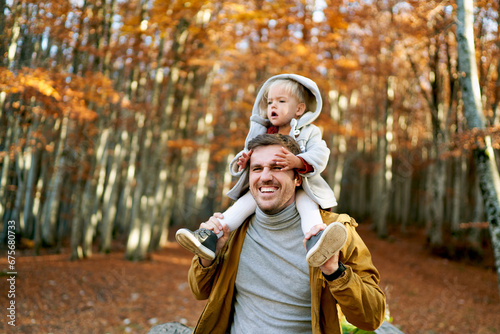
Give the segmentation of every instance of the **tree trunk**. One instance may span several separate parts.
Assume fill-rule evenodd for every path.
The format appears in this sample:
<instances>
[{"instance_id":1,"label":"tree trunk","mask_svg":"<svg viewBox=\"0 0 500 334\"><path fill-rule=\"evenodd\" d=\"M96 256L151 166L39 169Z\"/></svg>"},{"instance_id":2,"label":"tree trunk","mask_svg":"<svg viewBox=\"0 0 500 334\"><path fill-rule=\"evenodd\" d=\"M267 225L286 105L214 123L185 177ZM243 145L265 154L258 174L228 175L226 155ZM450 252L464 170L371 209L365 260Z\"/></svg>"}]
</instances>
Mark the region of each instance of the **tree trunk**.
<instances>
[{"instance_id":1,"label":"tree trunk","mask_svg":"<svg viewBox=\"0 0 500 334\"><path fill-rule=\"evenodd\" d=\"M5 32L5 26L6 16L5 14L6 0L0 0L0 31ZM6 47L4 38L0 38L0 54L3 55L5 54ZM2 67L6 64L3 64L3 59L1 63L0 61L0 67Z\"/></svg>"},{"instance_id":2,"label":"tree trunk","mask_svg":"<svg viewBox=\"0 0 500 334\"><path fill-rule=\"evenodd\" d=\"M338 203L340 199L341 185L343 170L345 166L346 141L344 136L333 134L330 148L331 154L327 168L328 172L328 177L327 181L333 191ZM328 95L331 108L330 112L330 116L334 122L341 125L342 119L342 113L338 101L339 94L337 90L331 89ZM336 84L331 79L330 81L331 88ZM334 77L333 73L331 77Z\"/></svg>"},{"instance_id":3,"label":"tree trunk","mask_svg":"<svg viewBox=\"0 0 500 334\"><path fill-rule=\"evenodd\" d=\"M47 185L49 181L48 163L43 163L43 156L48 154L42 154L41 162L41 169L39 178L37 182L36 189L36 193L33 206L34 208L33 213L35 217L34 243L35 250L35 254L38 254L42 244L42 221L43 207L46 199L44 195L47 190ZM45 158L50 160L50 157Z\"/></svg>"},{"instance_id":4,"label":"tree trunk","mask_svg":"<svg viewBox=\"0 0 500 334\"><path fill-rule=\"evenodd\" d=\"M69 115L64 115L61 122L60 138L58 138L58 146L54 163L55 169L52 175L48 189L47 199L44 204L43 211L43 219L41 227L42 229L42 239L50 245L56 241L54 237L56 230L57 220L63 182L65 171L65 158L63 152L65 147L69 124Z\"/></svg>"},{"instance_id":5,"label":"tree trunk","mask_svg":"<svg viewBox=\"0 0 500 334\"><path fill-rule=\"evenodd\" d=\"M22 210L24 195L26 191L27 186L27 182L28 170L30 168L31 150L29 149L21 152L17 155L15 167L17 180L17 187L14 204L13 210L10 218L16 221L16 232L23 234L26 227L24 219Z\"/></svg>"},{"instance_id":6,"label":"tree trunk","mask_svg":"<svg viewBox=\"0 0 500 334\"><path fill-rule=\"evenodd\" d=\"M384 109L380 118L380 124L383 124L382 131L377 131L378 135L376 158L379 170L376 175L376 181L378 192L377 197L374 198L375 207L374 216L374 225L376 229L378 237L383 238L387 237L388 233L387 218L389 210L389 204L391 196L392 174L392 156L390 152L390 146L393 135L392 125L393 126L392 102L394 77L390 76L386 81L384 85Z\"/></svg>"},{"instance_id":7,"label":"tree trunk","mask_svg":"<svg viewBox=\"0 0 500 334\"><path fill-rule=\"evenodd\" d=\"M135 260L136 252L140 245L141 231L141 221L139 215L141 197L143 189L143 179L140 174L140 170L137 170L137 156L144 144L140 140L141 134L143 130L145 120L145 116L142 114L137 114L137 120L138 128L132 137L131 154L128 170L127 181L130 186L135 179L135 188L131 191L132 197L130 215L130 220L125 257L130 260Z\"/></svg>"},{"instance_id":8,"label":"tree trunk","mask_svg":"<svg viewBox=\"0 0 500 334\"><path fill-rule=\"evenodd\" d=\"M441 141L437 139L434 139L434 163L429 168L430 172L429 179L429 183L427 189L430 193L430 201L429 205L430 211L430 216L428 222L429 226L428 233L430 245L435 248L440 248L443 244L443 227L444 211L445 177L445 162L440 156Z\"/></svg>"},{"instance_id":9,"label":"tree trunk","mask_svg":"<svg viewBox=\"0 0 500 334\"><path fill-rule=\"evenodd\" d=\"M21 15L20 13L22 8L22 2L20 1L15 5L14 14L14 21L13 23L11 37L8 49L7 58L8 62L6 67L10 69L17 67L15 61L20 33L21 29L20 21Z\"/></svg>"},{"instance_id":10,"label":"tree trunk","mask_svg":"<svg viewBox=\"0 0 500 334\"><path fill-rule=\"evenodd\" d=\"M124 146L124 143L127 139L125 131L122 136L118 133L114 135L115 139L115 145L110 168L108 175L108 179L106 189L104 192L102 201L103 203L103 214L101 224L109 228L113 227L116 218L118 199L120 170L126 154ZM117 137L123 137L123 141L122 138L117 138ZM102 232L106 235L107 232Z\"/></svg>"},{"instance_id":11,"label":"tree trunk","mask_svg":"<svg viewBox=\"0 0 500 334\"><path fill-rule=\"evenodd\" d=\"M106 161L108 160L109 150L109 139L113 135L110 133L114 130L108 128L104 133L105 139L101 138L100 147L98 150L97 163L96 165L99 170L97 181L97 191L94 201L94 211L92 214L93 224L100 227L100 238L101 236L100 252L107 253L111 251L113 219L103 221L103 211L105 212L107 208L102 205L105 188L106 174ZM109 184L106 186L111 187L115 185Z\"/></svg>"},{"instance_id":12,"label":"tree trunk","mask_svg":"<svg viewBox=\"0 0 500 334\"><path fill-rule=\"evenodd\" d=\"M84 222L83 207L82 209L85 181L85 176L87 167L84 161L76 161L79 165L75 188L71 191L71 201L73 209L72 215L70 249L71 247L71 260L82 259L85 255L83 250L84 234ZM84 152L85 144L84 142L80 144L81 152Z\"/></svg>"},{"instance_id":13,"label":"tree trunk","mask_svg":"<svg viewBox=\"0 0 500 334\"><path fill-rule=\"evenodd\" d=\"M0 219L4 220L4 216L7 209L7 187L8 175L10 167L11 161L10 157L11 157L9 150L12 142L12 133L14 125L14 117L8 114L7 119L7 130L3 139L3 144L7 153L0 160L2 167L0 171Z\"/></svg>"},{"instance_id":14,"label":"tree trunk","mask_svg":"<svg viewBox=\"0 0 500 334\"><path fill-rule=\"evenodd\" d=\"M473 28L473 0L457 0L457 33L459 69L461 73L460 80L465 117L469 128L473 128L484 129L484 124L482 117L482 110L481 97L475 57L474 35ZM491 236L491 242L495 258L498 280L499 294L500 292L500 204L499 200L500 188L500 177L496 163L490 137L485 137L475 150L475 159L481 192L482 194Z\"/></svg>"},{"instance_id":15,"label":"tree trunk","mask_svg":"<svg viewBox=\"0 0 500 334\"><path fill-rule=\"evenodd\" d=\"M32 237L34 229L34 215L33 210L34 202L35 188L39 167L41 155L41 150L35 146L32 148L31 159L31 163L29 171L27 178L27 182L24 202L23 215L25 223L26 228L25 232L27 237L30 238Z\"/></svg>"},{"instance_id":16,"label":"tree trunk","mask_svg":"<svg viewBox=\"0 0 500 334\"><path fill-rule=\"evenodd\" d=\"M481 190L479 186L479 182L477 174L474 170L475 174L468 178L473 178L473 179L469 186L471 188L470 193L470 197L472 198L471 205L473 207L472 214L469 221L473 222L483 222L485 219L485 214L484 205L482 199ZM478 254L482 257L484 252L483 249L481 239L481 232L480 228L473 227L468 231L467 238L468 244L471 249L469 252Z\"/></svg>"},{"instance_id":17,"label":"tree trunk","mask_svg":"<svg viewBox=\"0 0 500 334\"><path fill-rule=\"evenodd\" d=\"M460 203L462 203L464 199L462 195L465 188L464 180L465 176L464 174L465 168L464 158L461 156L452 159L451 161L453 177L450 186L453 190L452 194L450 212L451 229L453 233L459 232L460 228L461 218L461 207Z\"/></svg>"}]
</instances>

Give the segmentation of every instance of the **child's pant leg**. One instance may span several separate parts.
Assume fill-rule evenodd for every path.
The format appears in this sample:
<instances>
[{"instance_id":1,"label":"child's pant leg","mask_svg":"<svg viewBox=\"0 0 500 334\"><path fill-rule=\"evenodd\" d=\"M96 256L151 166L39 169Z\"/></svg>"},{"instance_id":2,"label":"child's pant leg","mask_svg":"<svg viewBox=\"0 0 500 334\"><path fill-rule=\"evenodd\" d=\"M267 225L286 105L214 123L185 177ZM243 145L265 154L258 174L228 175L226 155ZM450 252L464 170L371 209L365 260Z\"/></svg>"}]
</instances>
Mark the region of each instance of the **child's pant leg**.
<instances>
[{"instance_id":1,"label":"child's pant leg","mask_svg":"<svg viewBox=\"0 0 500 334\"><path fill-rule=\"evenodd\" d=\"M245 220L248 217L255 212L257 205L255 200L249 190L246 194L241 197L230 207L223 213L224 218L219 221L224 225L227 225L231 231L232 231L239 227Z\"/></svg>"},{"instance_id":2,"label":"child's pant leg","mask_svg":"<svg viewBox=\"0 0 500 334\"><path fill-rule=\"evenodd\" d=\"M311 199L304 190L297 190L296 195L296 206L298 211L301 218L301 225L303 233L305 234L311 230L314 225L323 224L318 204Z\"/></svg>"}]
</instances>

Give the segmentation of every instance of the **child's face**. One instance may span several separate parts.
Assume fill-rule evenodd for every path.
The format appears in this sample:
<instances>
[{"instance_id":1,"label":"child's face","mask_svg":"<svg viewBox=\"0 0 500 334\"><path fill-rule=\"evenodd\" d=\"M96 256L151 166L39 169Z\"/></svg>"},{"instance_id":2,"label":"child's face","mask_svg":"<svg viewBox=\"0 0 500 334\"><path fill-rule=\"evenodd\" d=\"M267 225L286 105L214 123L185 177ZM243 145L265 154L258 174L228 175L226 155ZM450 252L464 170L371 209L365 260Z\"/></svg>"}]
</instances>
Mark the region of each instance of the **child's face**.
<instances>
[{"instance_id":1,"label":"child's face","mask_svg":"<svg viewBox=\"0 0 500 334\"><path fill-rule=\"evenodd\" d=\"M268 95L267 117L274 126L280 127L289 125L291 120L302 115L305 110L305 103L299 103L295 97L291 95L284 89L282 85L276 85L270 88Z\"/></svg>"}]
</instances>

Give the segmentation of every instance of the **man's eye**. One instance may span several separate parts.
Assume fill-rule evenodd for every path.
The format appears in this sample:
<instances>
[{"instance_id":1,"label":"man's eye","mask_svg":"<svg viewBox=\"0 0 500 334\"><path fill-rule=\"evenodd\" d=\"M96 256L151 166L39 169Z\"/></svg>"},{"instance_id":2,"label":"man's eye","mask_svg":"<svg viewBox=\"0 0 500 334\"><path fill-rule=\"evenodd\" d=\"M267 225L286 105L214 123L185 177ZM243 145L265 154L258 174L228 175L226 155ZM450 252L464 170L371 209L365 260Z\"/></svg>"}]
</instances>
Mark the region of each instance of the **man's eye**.
<instances>
[{"instance_id":1,"label":"man's eye","mask_svg":"<svg viewBox=\"0 0 500 334\"><path fill-rule=\"evenodd\" d=\"M260 167L253 167L252 170L253 172L257 172L262 170L262 168Z\"/></svg>"},{"instance_id":2,"label":"man's eye","mask_svg":"<svg viewBox=\"0 0 500 334\"><path fill-rule=\"evenodd\" d=\"M281 166L276 166L272 168L275 170L276 170L280 171L285 167Z\"/></svg>"}]
</instances>

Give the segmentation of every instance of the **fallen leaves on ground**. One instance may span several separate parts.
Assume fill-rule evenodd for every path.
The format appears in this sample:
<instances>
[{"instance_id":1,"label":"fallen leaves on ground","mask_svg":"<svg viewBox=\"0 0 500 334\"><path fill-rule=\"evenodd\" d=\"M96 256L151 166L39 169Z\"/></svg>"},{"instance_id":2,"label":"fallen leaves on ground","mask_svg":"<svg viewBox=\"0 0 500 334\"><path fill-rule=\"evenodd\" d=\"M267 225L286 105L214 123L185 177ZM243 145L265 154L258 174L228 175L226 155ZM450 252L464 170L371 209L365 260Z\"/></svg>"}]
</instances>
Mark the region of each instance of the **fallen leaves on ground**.
<instances>
[{"instance_id":1,"label":"fallen leaves on ground","mask_svg":"<svg viewBox=\"0 0 500 334\"><path fill-rule=\"evenodd\" d=\"M68 249L63 249L62 254L48 254L35 257L30 255L31 250L18 251L16 261L17 276L15 281L16 321L15 328L7 324L8 286L5 275L1 277L0 303L4 314L0 326L0 332L13 333L145 333L156 324L177 321L193 327L206 302L198 301L191 295L187 281L187 273L192 255L172 241L164 248L153 253L148 261L128 262L119 248L110 254L96 254L88 259L70 262ZM361 224L358 230L371 251L374 263L381 273L381 286L387 296L388 305L394 324L402 329L406 334L459 333L472 333L479 334L500 333L500 302L496 274L492 268L451 261L430 255L424 245L423 238L418 233L408 236L394 236L387 240L379 240L367 226ZM7 256L2 253L0 260L0 270L7 270Z\"/></svg>"}]
</instances>

